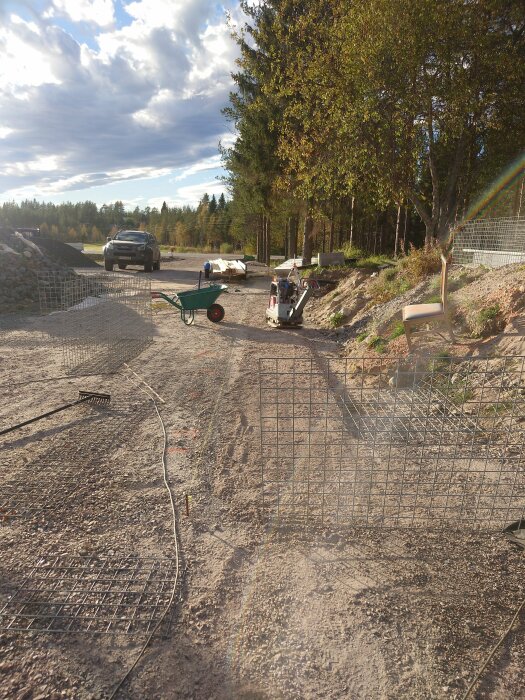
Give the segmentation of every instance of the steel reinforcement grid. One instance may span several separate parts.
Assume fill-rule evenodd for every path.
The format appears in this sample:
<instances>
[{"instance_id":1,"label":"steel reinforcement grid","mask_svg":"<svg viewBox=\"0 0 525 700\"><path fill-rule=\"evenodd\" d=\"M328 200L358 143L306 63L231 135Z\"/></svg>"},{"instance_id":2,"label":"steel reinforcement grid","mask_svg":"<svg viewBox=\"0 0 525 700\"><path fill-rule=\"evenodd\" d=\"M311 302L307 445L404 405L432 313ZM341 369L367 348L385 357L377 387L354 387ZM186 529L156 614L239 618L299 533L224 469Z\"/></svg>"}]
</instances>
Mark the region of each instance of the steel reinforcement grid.
<instances>
[{"instance_id":1,"label":"steel reinforcement grid","mask_svg":"<svg viewBox=\"0 0 525 700\"><path fill-rule=\"evenodd\" d=\"M40 274L38 280L40 307L43 317L42 331L49 341L61 347L63 352L63 364L66 370L73 374L101 374L115 371L124 363L137 356L152 342L153 328L151 305L151 284L149 278L141 275L80 271L65 273L61 272Z\"/></svg>"},{"instance_id":2,"label":"steel reinforcement grid","mask_svg":"<svg viewBox=\"0 0 525 700\"><path fill-rule=\"evenodd\" d=\"M469 221L459 226L452 234L454 240L452 256L454 263L466 265L478 265L482 264L491 267L496 267L514 263L525 262L525 218L510 217L506 218L482 219Z\"/></svg>"},{"instance_id":3,"label":"steel reinforcement grid","mask_svg":"<svg viewBox=\"0 0 525 700\"><path fill-rule=\"evenodd\" d=\"M259 360L262 498L266 514L278 524L309 526L408 526L486 529L500 528L525 517L525 357L464 358L436 357L407 359L378 358L318 359L268 358Z\"/></svg>"}]
</instances>

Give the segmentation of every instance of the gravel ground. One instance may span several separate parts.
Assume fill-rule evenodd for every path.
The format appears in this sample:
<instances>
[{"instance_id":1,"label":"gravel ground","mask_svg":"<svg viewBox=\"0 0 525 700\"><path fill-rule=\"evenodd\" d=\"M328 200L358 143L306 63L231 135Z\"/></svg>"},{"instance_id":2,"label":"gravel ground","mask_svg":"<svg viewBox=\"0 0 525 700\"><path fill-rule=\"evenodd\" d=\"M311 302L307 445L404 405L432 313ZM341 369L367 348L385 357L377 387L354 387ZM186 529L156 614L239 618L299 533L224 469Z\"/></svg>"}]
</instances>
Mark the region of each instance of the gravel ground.
<instances>
[{"instance_id":1,"label":"gravel ground","mask_svg":"<svg viewBox=\"0 0 525 700\"><path fill-rule=\"evenodd\" d=\"M164 399L158 406L167 431L167 469L177 508L182 574L171 615L119 692L119 698L271 699L290 698L461 698L481 663L509 623L524 593L525 557L498 534L434 532L431 527L402 532L391 529L323 531L309 537L274 530L261 514L257 363L259 357L333 355L338 346L307 324L302 330L272 330L263 323L268 283L260 273L222 297L226 319L214 326L201 313L194 327L185 327L172 309L156 311L154 343L129 365ZM74 399L79 388L111 392L109 406L80 406L2 438L3 493L20 494L14 513L4 512L0 528L0 601L14 604L11 596L43 573L46 585L33 592L32 604L74 616L69 632L65 620L54 621L54 633L0 631L0 698L107 698L138 655L173 586L175 553L170 504L162 478L163 433L153 404L136 377L124 368L111 376L63 377L58 349L46 346L34 334L31 318L10 317L0 341L2 397L0 427ZM496 654L472 697L505 699L523 697L523 615ZM193 285L203 260L197 256L166 264L153 276L155 289L174 290ZM127 582L115 598L110 587L123 571ZM162 576L151 575L155 566L162 567ZM3 612L3 626L13 619ZM112 634L101 634L104 623Z\"/></svg>"}]
</instances>

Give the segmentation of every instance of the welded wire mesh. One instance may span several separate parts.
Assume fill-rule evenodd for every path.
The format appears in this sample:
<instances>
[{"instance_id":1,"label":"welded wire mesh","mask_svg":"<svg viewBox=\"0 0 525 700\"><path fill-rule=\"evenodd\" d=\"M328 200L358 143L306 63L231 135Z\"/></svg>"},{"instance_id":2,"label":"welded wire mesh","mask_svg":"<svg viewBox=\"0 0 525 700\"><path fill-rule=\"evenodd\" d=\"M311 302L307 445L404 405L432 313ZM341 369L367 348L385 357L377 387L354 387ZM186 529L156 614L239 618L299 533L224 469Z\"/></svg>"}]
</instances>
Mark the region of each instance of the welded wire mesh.
<instances>
[{"instance_id":1,"label":"welded wire mesh","mask_svg":"<svg viewBox=\"0 0 525 700\"><path fill-rule=\"evenodd\" d=\"M463 223L454 231L453 262L459 264L485 265L491 267L496 267L514 263L525 262L525 218L509 217L507 218L483 219L474 220Z\"/></svg>"},{"instance_id":2,"label":"welded wire mesh","mask_svg":"<svg viewBox=\"0 0 525 700\"><path fill-rule=\"evenodd\" d=\"M149 278L137 275L108 274L99 272L82 271L71 273L47 273L39 275L39 289L40 309L45 318L43 332L62 348L64 367L72 373L96 373L113 372L125 362L140 354L152 341L153 329L151 311L151 284Z\"/></svg>"},{"instance_id":3,"label":"welded wire mesh","mask_svg":"<svg viewBox=\"0 0 525 700\"><path fill-rule=\"evenodd\" d=\"M78 480L60 478L60 480L55 477L55 479L36 483L29 482L25 479L11 480L0 484L0 524L11 524L21 519L31 519L39 523L46 520L51 511L62 505L67 504L72 494L79 490Z\"/></svg>"},{"instance_id":4,"label":"welded wire mesh","mask_svg":"<svg viewBox=\"0 0 525 700\"><path fill-rule=\"evenodd\" d=\"M274 358L260 360L260 425L263 456L261 473L264 507L278 522L329 525L337 524L454 527L467 523L474 528L500 527L525 515L525 357L478 358L461 359L446 357L410 359L343 359L331 360Z\"/></svg>"},{"instance_id":5,"label":"welded wire mesh","mask_svg":"<svg viewBox=\"0 0 525 700\"><path fill-rule=\"evenodd\" d=\"M63 556L40 556L29 566L25 566L13 573L13 583L4 587L5 602L0 606L0 629L23 632L147 633L152 631L169 604L175 582L176 574L174 561L135 557Z\"/></svg>"}]
</instances>

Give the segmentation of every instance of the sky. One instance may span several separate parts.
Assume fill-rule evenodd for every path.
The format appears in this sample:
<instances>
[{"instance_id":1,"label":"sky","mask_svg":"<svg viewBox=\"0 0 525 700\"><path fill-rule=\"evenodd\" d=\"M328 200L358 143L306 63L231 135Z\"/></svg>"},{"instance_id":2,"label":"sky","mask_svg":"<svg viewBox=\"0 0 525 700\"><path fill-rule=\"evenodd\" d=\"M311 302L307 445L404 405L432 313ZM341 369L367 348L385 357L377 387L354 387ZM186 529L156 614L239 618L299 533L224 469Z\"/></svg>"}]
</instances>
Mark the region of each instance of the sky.
<instances>
[{"instance_id":1,"label":"sky","mask_svg":"<svg viewBox=\"0 0 525 700\"><path fill-rule=\"evenodd\" d=\"M210 195L226 192L218 149L219 142L228 146L234 139L232 128L220 111L227 105L238 49L231 35L231 27L243 22L238 0L9 0L0 0L0 202L27 199L58 203L90 200L101 206L121 199L127 208L144 207L195 205L206 191Z\"/></svg>"}]
</instances>

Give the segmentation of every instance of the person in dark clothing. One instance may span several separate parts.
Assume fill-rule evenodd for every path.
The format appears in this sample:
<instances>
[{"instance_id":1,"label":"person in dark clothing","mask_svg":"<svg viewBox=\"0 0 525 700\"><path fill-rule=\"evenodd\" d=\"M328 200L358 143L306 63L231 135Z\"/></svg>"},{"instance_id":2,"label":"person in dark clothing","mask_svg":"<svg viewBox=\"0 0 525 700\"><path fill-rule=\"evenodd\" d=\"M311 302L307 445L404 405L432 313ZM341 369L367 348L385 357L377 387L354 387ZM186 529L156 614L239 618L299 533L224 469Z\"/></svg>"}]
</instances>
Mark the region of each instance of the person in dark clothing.
<instances>
[{"instance_id":1,"label":"person in dark clothing","mask_svg":"<svg viewBox=\"0 0 525 700\"><path fill-rule=\"evenodd\" d=\"M208 261L206 261L204 265L204 271L206 280L207 279L209 279L212 266L210 262Z\"/></svg>"}]
</instances>

